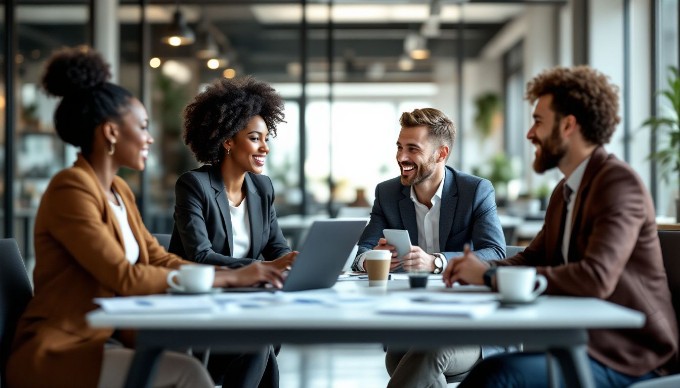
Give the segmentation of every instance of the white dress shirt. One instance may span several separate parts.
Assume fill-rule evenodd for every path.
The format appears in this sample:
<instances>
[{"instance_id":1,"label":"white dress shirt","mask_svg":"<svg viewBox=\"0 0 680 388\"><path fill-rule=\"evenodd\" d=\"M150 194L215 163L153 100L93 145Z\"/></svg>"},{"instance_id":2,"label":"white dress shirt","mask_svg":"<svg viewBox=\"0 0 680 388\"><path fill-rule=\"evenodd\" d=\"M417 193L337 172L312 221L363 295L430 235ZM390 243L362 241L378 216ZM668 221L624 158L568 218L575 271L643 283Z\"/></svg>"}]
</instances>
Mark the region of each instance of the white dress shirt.
<instances>
[{"instance_id":1,"label":"white dress shirt","mask_svg":"<svg viewBox=\"0 0 680 388\"><path fill-rule=\"evenodd\" d=\"M588 157L574 170L565 183L571 190L567 205L567 213L565 219L564 231L561 250L563 255L564 261L566 264L568 261L568 253L573 220L573 212L576 196L579 188L587 165L591 157Z\"/></svg>"}]
</instances>

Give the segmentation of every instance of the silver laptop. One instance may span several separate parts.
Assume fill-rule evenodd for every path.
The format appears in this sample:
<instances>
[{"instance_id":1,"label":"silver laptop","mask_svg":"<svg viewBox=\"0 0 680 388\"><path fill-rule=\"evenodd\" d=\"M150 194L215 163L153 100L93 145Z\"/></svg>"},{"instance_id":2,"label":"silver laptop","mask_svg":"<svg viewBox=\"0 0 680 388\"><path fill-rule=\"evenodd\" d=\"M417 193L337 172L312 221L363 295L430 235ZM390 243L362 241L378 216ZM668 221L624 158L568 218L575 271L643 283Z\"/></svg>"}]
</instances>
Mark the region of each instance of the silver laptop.
<instances>
[{"instance_id":1,"label":"silver laptop","mask_svg":"<svg viewBox=\"0 0 680 388\"><path fill-rule=\"evenodd\" d=\"M281 291L297 291L327 288L332 287L336 282L338 277L352 250L356 244L367 222L366 220L331 219L316 221L312 224L302 247L285 281ZM272 291L276 291L277 289L261 287L238 287L236 288L225 288L223 292Z\"/></svg>"}]
</instances>

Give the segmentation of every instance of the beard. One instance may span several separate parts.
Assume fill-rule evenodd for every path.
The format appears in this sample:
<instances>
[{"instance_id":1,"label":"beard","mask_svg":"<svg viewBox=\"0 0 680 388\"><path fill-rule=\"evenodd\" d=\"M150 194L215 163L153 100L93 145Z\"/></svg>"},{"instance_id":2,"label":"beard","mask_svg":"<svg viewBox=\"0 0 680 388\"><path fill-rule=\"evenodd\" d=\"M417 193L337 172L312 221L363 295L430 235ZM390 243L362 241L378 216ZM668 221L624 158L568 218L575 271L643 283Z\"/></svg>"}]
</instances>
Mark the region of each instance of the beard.
<instances>
[{"instance_id":1,"label":"beard","mask_svg":"<svg viewBox=\"0 0 680 388\"><path fill-rule=\"evenodd\" d=\"M541 173L558 166L559 161L565 156L567 148L561 140L559 134L559 122L561 121L556 118L550 136L544 140L535 139L533 144L538 144L540 148L533 163L533 167L536 173Z\"/></svg>"},{"instance_id":2,"label":"beard","mask_svg":"<svg viewBox=\"0 0 680 388\"><path fill-rule=\"evenodd\" d=\"M432 176L436 170L436 155L433 153L432 157L422 164L403 164L409 166L415 166L415 174L408 177L401 175L400 178L402 185L409 186L413 186L417 185L421 183ZM400 163L400 167L403 168L403 167Z\"/></svg>"}]
</instances>

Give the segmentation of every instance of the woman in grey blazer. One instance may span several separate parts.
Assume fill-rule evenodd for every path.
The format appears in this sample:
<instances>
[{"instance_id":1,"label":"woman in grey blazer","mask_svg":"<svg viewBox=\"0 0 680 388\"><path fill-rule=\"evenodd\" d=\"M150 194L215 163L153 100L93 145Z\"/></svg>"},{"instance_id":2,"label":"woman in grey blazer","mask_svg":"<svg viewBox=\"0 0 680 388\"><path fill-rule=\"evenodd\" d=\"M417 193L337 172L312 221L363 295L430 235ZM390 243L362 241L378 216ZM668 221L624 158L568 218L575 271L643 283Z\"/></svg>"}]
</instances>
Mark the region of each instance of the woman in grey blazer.
<instances>
[{"instance_id":1,"label":"woman in grey blazer","mask_svg":"<svg viewBox=\"0 0 680 388\"><path fill-rule=\"evenodd\" d=\"M267 143L270 137L276 135L276 125L284 120L283 101L272 87L251 77L239 79L218 79L196 97L184 110L184 140L203 166L179 176L175 189L176 199L174 216L175 224L170 242L169 251L196 262L231 267L240 267L264 258L264 263L284 270L291 265L298 253L290 249L278 225L274 205L274 191L270 178L261 175L269 149ZM224 376L223 386L257 387L278 386L278 370L273 346L260 352L249 354L215 354L209 358L208 369L216 383Z\"/></svg>"}]
</instances>

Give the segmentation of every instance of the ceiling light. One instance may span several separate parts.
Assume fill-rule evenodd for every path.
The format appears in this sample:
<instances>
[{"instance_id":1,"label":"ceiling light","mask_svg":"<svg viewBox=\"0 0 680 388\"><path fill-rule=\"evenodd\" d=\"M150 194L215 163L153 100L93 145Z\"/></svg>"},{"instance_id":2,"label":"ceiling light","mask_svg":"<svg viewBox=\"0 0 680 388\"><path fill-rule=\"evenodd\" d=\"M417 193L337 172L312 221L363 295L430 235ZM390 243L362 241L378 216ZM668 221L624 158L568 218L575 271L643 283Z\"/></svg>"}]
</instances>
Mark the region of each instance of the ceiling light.
<instances>
[{"instance_id":1,"label":"ceiling light","mask_svg":"<svg viewBox=\"0 0 680 388\"><path fill-rule=\"evenodd\" d=\"M223 76L228 79L231 79L235 77L236 73L235 69L231 68L230 68L223 70Z\"/></svg>"},{"instance_id":2,"label":"ceiling light","mask_svg":"<svg viewBox=\"0 0 680 388\"><path fill-rule=\"evenodd\" d=\"M220 62L218 59L214 58L210 59L206 62L207 67L213 70L218 69L220 66Z\"/></svg>"},{"instance_id":3,"label":"ceiling light","mask_svg":"<svg viewBox=\"0 0 680 388\"><path fill-rule=\"evenodd\" d=\"M210 59L215 58L219 56L219 48L212 34L207 30L199 32L197 43L197 47L196 56L202 59Z\"/></svg>"},{"instance_id":4,"label":"ceiling light","mask_svg":"<svg viewBox=\"0 0 680 388\"><path fill-rule=\"evenodd\" d=\"M425 37L432 38L440 36L440 17L436 15L433 15L427 18L421 27L420 33Z\"/></svg>"},{"instance_id":5,"label":"ceiling light","mask_svg":"<svg viewBox=\"0 0 680 388\"><path fill-rule=\"evenodd\" d=\"M403 71L410 71L414 69L414 63L411 57L407 55L403 54L399 59L398 64L399 69Z\"/></svg>"},{"instance_id":6,"label":"ceiling light","mask_svg":"<svg viewBox=\"0 0 680 388\"><path fill-rule=\"evenodd\" d=\"M170 78L174 81L180 84L186 84L191 81L193 74L194 74L190 68L182 62L174 60L167 60L162 64L161 68L162 74Z\"/></svg>"},{"instance_id":7,"label":"ceiling light","mask_svg":"<svg viewBox=\"0 0 680 388\"><path fill-rule=\"evenodd\" d=\"M426 46L426 39L419 34L415 33L410 33L406 38L404 44L404 51L410 55L410 57L417 60L421 60L429 58L430 53Z\"/></svg>"},{"instance_id":8,"label":"ceiling light","mask_svg":"<svg viewBox=\"0 0 680 388\"><path fill-rule=\"evenodd\" d=\"M161 64L161 62L160 58L156 57L152 58L151 58L149 62L150 67L154 68L158 68Z\"/></svg>"},{"instance_id":9,"label":"ceiling light","mask_svg":"<svg viewBox=\"0 0 680 388\"><path fill-rule=\"evenodd\" d=\"M183 14L180 9L178 4L174 13L172 22L161 39L162 42L173 46L179 46L192 44L195 40L195 36L193 31L187 24Z\"/></svg>"}]
</instances>

